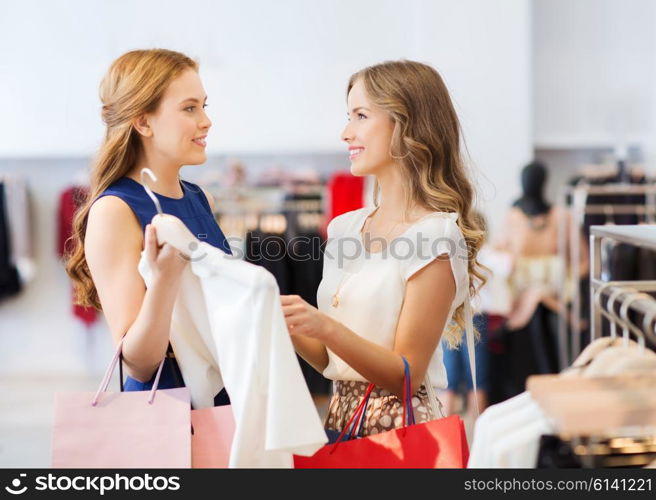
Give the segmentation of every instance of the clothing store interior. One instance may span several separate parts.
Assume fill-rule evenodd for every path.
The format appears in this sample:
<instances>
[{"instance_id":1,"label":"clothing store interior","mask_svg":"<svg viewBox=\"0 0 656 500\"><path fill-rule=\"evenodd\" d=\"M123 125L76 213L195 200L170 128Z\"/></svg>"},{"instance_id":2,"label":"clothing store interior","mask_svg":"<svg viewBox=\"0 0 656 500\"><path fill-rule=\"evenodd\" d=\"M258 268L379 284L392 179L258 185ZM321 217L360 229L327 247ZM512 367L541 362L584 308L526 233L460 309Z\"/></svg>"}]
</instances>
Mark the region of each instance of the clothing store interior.
<instances>
[{"instance_id":1,"label":"clothing store interior","mask_svg":"<svg viewBox=\"0 0 656 500\"><path fill-rule=\"evenodd\" d=\"M222 249L190 226L211 258L188 263L201 287L183 281L171 328L205 315L216 371L197 369L206 355L181 346L184 335L171 336L167 357L177 357L195 409L215 406L227 394L201 393L205 388L226 388L236 429L228 458L230 467L285 467L293 453L307 456L328 443L329 424L355 410L342 398L366 390L368 381L328 349L331 364L321 373L299 354L285 325L280 298L292 296L313 311L323 311L375 342L377 330L386 328L385 303L405 281L369 276L351 281L326 276L330 232L353 211L376 221L377 183L375 176L358 174L344 131L349 121L349 77L362 69L385 61L416 60L435 68L444 81L460 123L462 153L475 196L471 210L483 234L476 258L487 279L470 299L473 321L458 322L461 342L454 347L443 337L433 345L444 366L426 373L447 375L421 386L439 405L442 419L457 416L467 443L463 468L561 468L656 467L656 151L656 4L650 0L440 0L198 1L192 13L181 0L69 0L62 2L0 0L0 99L3 117L0 127L0 468L66 466L70 458L71 400L64 395L150 391L151 385L130 389L122 357L107 386L108 367L116 367L119 352L104 311L75 301L75 282L66 270L76 231L75 216L94 192L93 169L105 136L98 88L112 62L130 50L159 48L182 52L197 62L212 125L206 140L206 161L180 168L184 195L206 206L229 246ZM145 214L176 214L176 200L147 187L153 178L142 173L141 183L125 178L110 189L143 199ZM363 314L347 302L356 285L362 301L368 292L367 319L349 323L349 314ZM400 414L381 412L380 425L406 425L405 402ZM282 429L272 429L284 412L275 406L296 409ZM266 459L263 442L288 454ZM422 424L423 398L409 423ZM395 397L376 387L370 401ZM146 256L138 266L148 288ZM307 259L283 251L292 243ZM352 426L346 437L365 440ZM262 444L258 457L250 457L247 450ZM189 186L199 186L215 203L201 196ZM368 434L393 432L372 426ZM446 221L457 228L462 222L455 216ZM158 366L164 380L169 363ZM392 356L393 333L385 352Z\"/></svg>"}]
</instances>

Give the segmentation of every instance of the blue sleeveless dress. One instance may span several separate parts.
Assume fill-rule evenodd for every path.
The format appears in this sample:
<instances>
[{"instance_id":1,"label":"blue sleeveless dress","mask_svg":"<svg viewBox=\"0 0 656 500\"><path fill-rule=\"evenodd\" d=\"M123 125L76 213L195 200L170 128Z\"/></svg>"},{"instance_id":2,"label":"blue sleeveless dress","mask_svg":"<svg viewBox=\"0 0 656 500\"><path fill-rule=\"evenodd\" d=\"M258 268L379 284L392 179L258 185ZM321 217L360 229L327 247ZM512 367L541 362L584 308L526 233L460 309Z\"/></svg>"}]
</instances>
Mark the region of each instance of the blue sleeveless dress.
<instances>
[{"instance_id":1,"label":"blue sleeveless dress","mask_svg":"<svg viewBox=\"0 0 656 500\"><path fill-rule=\"evenodd\" d=\"M155 193L160 203L163 212L178 217L199 240L206 242L230 254L231 250L225 236L216 222L210 206L204 193L198 185L181 180L181 185L184 195L178 199L165 196ZM143 232L157 212L155 205L146 192L141 184L128 177L122 177L111 185L102 193L96 199L106 196L115 196L120 198L129 205L139 221ZM169 344L158 388L162 389L184 387L184 383L181 373L170 344ZM153 387L156 371L148 382L143 383L127 376L124 385L124 391L138 391L149 390ZM215 398L215 406L229 404L229 398L223 389Z\"/></svg>"}]
</instances>

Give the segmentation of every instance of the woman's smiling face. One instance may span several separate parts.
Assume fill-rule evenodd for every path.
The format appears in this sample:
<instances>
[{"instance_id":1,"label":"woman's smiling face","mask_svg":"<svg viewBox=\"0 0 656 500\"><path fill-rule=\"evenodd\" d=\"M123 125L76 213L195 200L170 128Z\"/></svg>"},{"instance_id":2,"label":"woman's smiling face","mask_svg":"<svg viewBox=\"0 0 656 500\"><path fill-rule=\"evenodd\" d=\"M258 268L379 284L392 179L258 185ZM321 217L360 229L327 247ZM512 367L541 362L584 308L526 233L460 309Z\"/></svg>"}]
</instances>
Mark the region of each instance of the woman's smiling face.
<instances>
[{"instance_id":1,"label":"woman's smiling face","mask_svg":"<svg viewBox=\"0 0 656 500\"><path fill-rule=\"evenodd\" d=\"M348 110L348 122L341 135L342 140L347 141L351 163L351 172L357 176L361 176L380 173L381 169L389 167L393 162L390 152L394 124L389 114L380 108L373 105L366 92L362 80L357 80L349 92L347 100Z\"/></svg>"},{"instance_id":2,"label":"woman's smiling face","mask_svg":"<svg viewBox=\"0 0 656 500\"><path fill-rule=\"evenodd\" d=\"M204 110L207 98L198 73L192 69L188 69L172 82L166 90L155 112L147 114L147 119L151 135L146 138L151 144L157 155L164 159L182 165L194 165L204 163L206 159L206 137L212 124Z\"/></svg>"}]
</instances>

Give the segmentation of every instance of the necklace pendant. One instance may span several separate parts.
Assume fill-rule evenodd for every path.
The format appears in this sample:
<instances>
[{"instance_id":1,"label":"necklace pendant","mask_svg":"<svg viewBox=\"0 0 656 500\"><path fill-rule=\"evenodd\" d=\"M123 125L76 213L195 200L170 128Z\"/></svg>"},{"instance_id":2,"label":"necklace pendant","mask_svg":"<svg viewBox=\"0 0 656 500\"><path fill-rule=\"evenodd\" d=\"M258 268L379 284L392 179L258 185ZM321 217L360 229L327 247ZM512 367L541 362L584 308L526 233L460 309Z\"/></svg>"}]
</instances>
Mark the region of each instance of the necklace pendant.
<instances>
[{"instance_id":1,"label":"necklace pendant","mask_svg":"<svg viewBox=\"0 0 656 500\"><path fill-rule=\"evenodd\" d=\"M332 298L332 306L335 308L337 308L339 304L339 296L338 294L334 294Z\"/></svg>"}]
</instances>

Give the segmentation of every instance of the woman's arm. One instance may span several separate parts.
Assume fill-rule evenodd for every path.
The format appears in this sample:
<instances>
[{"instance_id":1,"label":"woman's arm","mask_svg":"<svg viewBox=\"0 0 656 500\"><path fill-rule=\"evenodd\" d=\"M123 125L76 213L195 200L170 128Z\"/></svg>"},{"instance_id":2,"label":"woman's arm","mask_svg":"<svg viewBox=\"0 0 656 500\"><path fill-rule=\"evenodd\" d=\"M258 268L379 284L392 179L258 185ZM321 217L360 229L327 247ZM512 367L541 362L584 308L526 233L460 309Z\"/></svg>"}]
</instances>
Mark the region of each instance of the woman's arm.
<instances>
[{"instance_id":1,"label":"woman's arm","mask_svg":"<svg viewBox=\"0 0 656 500\"><path fill-rule=\"evenodd\" d=\"M405 356L411 367L411 389L413 393L422 385L431 358L440 340L456 290L449 260L438 258L413 275L407 282L405 297L397 327L394 348L391 350L364 339L346 327L295 296L283 297L283 308L290 333L296 345L298 339L315 341L308 345L310 352L318 353L320 344L330 349L367 380L399 396L403 394L404 367L400 355ZM325 361L314 367L322 371L327 364L327 355Z\"/></svg>"},{"instance_id":2,"label":"woman's arm","mask_svg":"<svg viewBox=\"0 0 656 500\"><path fill-rule=\"evenodd\" d=\"M304 335L296 335L292 334L291 339L297 353L316 370L320 373L324 371L328 364L328 354L325 345L318 340ZM283 307L287 304L295 304L303 300L297 296L281 296ZM288 325L291 334L293 329Z\"/></svg>"},{"instance_id":3,"label":"woman's arm","mask_svg":"<svg viewBox=\"0 0 656 500\"><path fill-rule=\"evenodd\" d=\"M125 335L123 356L128 374L139 381L148 381L164 357L169 340L172 311L179 286L181 272L186 263L170 245L165 245L159 251L154 227L148 225L145 237L146 254L153 270L153 279L150 288L146 288L137 268L144 239L140 226L129 206L121 198L106 196L95 202L90 210L85 239L85 255L107 321L115 344Z\"/></svg>"}]
</instances>

